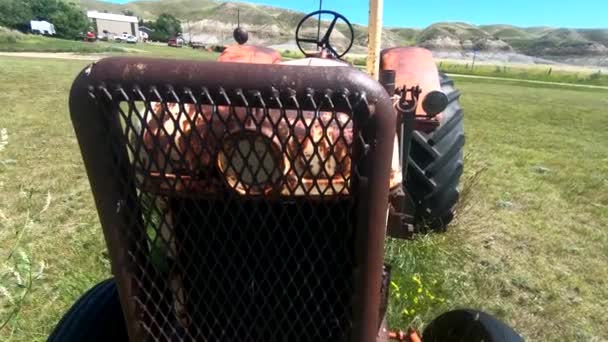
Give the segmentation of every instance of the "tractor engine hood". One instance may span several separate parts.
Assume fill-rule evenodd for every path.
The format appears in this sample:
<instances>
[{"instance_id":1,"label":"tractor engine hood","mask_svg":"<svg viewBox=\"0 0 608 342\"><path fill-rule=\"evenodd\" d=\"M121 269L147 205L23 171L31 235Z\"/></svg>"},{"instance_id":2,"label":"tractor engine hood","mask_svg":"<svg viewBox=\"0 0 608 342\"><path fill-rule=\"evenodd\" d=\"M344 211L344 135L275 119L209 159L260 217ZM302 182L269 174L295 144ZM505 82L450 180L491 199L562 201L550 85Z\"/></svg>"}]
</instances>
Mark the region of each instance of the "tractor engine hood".
<instances>
[{"instance_id":1,"label":"tractor engine hood","mask_svg":"<svg viewBox=\"0 0 608 342\"><path fill-rule=\"evenodd\" d=\"M142 128L144 145L139 156L151 165L151 179L159 179L152 187L173 186L159 180L168 177L176 179L174 190L199 194L217 194L225 183L242 195L266 195L275 194L295 196L314 195L348 195L351 161L349 150L353 139L352 119L344 113L321 112L240 107L219 106L215 109L208 105L152 103L152 116ZM390 182L391 188L398 186L402 180L401 168L398 162L397 145L395 140L393 163ZM193 179L179 174L190 175L197 169L218 169L218 177L214 179Z\"/></svg>"}]
</instances>

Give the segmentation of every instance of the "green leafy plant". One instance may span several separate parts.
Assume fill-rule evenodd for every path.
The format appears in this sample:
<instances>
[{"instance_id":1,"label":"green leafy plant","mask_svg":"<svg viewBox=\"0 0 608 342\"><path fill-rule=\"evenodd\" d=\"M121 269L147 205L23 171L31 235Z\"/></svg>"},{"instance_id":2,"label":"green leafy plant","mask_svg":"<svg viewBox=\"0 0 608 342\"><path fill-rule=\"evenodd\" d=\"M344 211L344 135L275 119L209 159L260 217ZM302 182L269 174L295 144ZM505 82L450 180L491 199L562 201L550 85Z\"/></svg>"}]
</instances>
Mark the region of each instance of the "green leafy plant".
<instances>
[{"instance_id":1,"label":"green leafy plant","mask_svg":"<svg viewBox=\"0 0 608 342\"><path fill-rule=\"evenodd\" d=\"M31 291L35 281L42 278L44 274L45 266L44 261L40 261L36 268L33 264L31 256L26 253L23 249L19 248L10 253L8 257L0 266L0 332L14 319L18 316L28 295Z\"/></svg>"},{"instance_id":2,"label":"green leafy plant","mask_svg":"<svg viewBox=\"0 0 608 342\"><path fill-rule=\"evenodd\" d=\"M392 305L396 305L399 309L400 315L406 323L410 323L415 319L423 312L436 305L444 303L445 299L435 294L434 288L438 285L436 280L433 280L428 283L424 283L421 275L414 275L405 282L400 285L393 281L391 283L391 295Z\"/></svg>"}]
</instances>

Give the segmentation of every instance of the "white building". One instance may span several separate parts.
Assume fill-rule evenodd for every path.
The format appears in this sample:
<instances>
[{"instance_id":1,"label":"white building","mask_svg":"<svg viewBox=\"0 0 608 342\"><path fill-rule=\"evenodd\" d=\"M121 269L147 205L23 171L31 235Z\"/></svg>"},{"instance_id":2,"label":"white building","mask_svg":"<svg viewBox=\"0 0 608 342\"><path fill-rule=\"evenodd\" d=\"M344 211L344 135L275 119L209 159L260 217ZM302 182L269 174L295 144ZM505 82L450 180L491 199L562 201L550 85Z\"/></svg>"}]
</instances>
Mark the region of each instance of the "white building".
<instances>
[{"instance_id":1,"label":"white building","mask_svg":"<svg viewBox=\"0 0 608 342\"><path fill-rule=\"evenodd\" d=\"M98 35L115 36L119 36L125 33L139 38L138 18L134 16L129 16L117 14L97 12L98 11L88 11L87 16Z\"/></svg>"}]
</instances>

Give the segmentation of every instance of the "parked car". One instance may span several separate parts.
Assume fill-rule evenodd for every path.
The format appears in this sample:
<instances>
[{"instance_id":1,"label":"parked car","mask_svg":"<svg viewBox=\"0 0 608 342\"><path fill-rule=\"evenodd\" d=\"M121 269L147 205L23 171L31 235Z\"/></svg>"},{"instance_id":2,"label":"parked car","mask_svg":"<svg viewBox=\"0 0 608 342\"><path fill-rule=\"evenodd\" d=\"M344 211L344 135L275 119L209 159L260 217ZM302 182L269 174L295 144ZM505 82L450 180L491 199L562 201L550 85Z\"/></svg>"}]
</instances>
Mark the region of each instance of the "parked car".
<instances>
[{"instance_id":1,"label":"parked car","mask_svg":"<svg viewBox=\"0 0 608 342\"><path fill-rule=\"evenodd\" d=\"M116 42L127 42L129 36L131 35L126 32L124 32L121 34L114 37L116 38L114 38Z\"/></svg>"},{"instance_id":2,"label":"parked car","mask_svg":"<svg viewBox=\"0 0 608 342\"><path fill-rule=\"evenodd\" d=\"M133 44L137 43L138 41L137 37L132 35L125 32L122 33L122 34L115 36L114 40L117 42L124 42L128 43Z\"/></svg>"},{"instance_id":3,"label":"parked car","mask_svg":"<svg viewBox=\"0 0 608 342\"><path fill-rule=\"evenodd\" d=\"M183 38L179 37L173 37L175 38L170 38L168 41L168 46L173 47L179 47L181 48L183 46L184 42Z\"/></svg>"}]
</instances>

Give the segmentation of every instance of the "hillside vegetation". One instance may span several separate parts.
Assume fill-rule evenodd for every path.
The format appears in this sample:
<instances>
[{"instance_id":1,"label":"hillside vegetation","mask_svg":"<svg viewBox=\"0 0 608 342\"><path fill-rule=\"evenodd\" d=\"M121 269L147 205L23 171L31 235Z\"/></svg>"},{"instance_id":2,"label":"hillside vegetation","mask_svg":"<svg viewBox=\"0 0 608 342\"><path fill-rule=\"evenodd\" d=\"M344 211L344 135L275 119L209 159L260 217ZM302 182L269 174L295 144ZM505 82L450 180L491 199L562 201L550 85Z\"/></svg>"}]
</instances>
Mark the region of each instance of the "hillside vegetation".
<instances>
[{"instance_id":1,"label":"hillside vegetation","mask_svg":"<svg viewBox=\"0 0 608 342\"><path fill-rule=\"evenodd\" d=\"M608 29L580 29L537 27L525 28L506 25L494 25L478 26L456 22L444 22L434 24L421 30L409 28L385 28L383 33L383 46L410 45L420 45L434 50L453 51L510 52L545 58L563 59L568 57L608 56ZM232 44L231 32L237 24L237 8L240 12L241 23L250 31L253 44L278 45L293 44L295 27L304 14L286 9L236 2L222 2L214 0L180 0L134 1L123 5L94 0L79 0L82 8L120 13L126 11L148 20L152 19L163 13L170 13L183 21L184 32L194 40L212 44L217 43ZM354 53L364 51L367 41L367 27L360 25L354 25L355 37ZM348 33L345 27L337 27L343 35Z\"/></svg>"}]
</instances>

